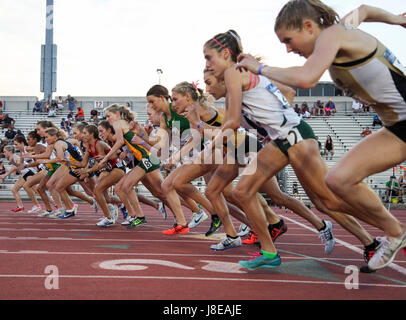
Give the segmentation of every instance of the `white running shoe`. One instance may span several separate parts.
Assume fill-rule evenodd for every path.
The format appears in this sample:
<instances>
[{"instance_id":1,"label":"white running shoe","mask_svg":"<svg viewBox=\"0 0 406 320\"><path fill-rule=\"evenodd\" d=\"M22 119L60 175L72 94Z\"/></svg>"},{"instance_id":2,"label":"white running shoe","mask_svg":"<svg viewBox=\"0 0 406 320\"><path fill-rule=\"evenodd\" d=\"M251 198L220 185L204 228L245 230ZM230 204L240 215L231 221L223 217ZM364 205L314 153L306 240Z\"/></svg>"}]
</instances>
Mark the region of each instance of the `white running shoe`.
<instances>
[{"instance_id":1,"label":"white running shoe","mask_svg":"<svg viewBox=\"0 0 406 320\"><path fill-rule=\"evenodd\" d=\"M125 221L120 224L123 226L127 226L131 224L135 218L136 217L128 216L127 217Z\"/></svg>"},{"instance_id":2,"label":"white running shoe","mask_svg":"<svg viewBox=\"0 0 406 320\"><path fill-rule=\"evenodd\" d=\"M107 227L115 223L116 222L112 219L106 218L105 216L105 218L98 222L96 225L100 227Z\"/></svg>"},{"instance_id":3,"label":"white running shoe","mask_svg":"<svg viewBox=\"0 0 406 320\"><path fill-rule=\"evenodd\" d=\"M368 264L369 269L373 270L377 270L385 267L391 263L394 259L398 251L406 246L406 230L400 238L391 238L383 237L381 244L379 248L369 261Z\"/></svg>"},{"instance_id":4,"label":"white running shoe","mask_svg":"<svg viewBox=\"0 0 406 320\"><path fill-rule=\"evenodd\" d=\"M52 212L53 211L49 211L45 210L44 211L38 214L37 217L45 217L49 216Z\"/></svg>"},{"instance_id":5,"label":"white running shoe","mask_svg":"<svg viewBox=\"0 0 406 320\"><path fill-rule=\"evenodd\" d=\"M41 211L42 207L41 209L41 205L34 205L31 210L28 211L28 213L36 213L40 211Z\"/></svg>"},{"instance_id":6,"label":"white running shoe","mask_svg":"<svg viewBox=\"0 0 406 320\"><path fill-rule=\"evenodd\" d=\"M197 226L202 222L208 218L208 216L201 208L200 211L195 213L193 213L193 216L191 222L188 224L189 228L193 228Z\"/></svg>"},{"instance_id":7,"label":"white running shoe","mask_svg":"<svg viewBox=\"0 0 406 320\"><path fill-rule=\"evenodd\" d=\"M246 235L250 232L250 228L246 225L247 224L241 223L239 227L238 237L242 237Z\"/></svg>"},{"instance_id":8,"label":"white running shoe","mask_svg":"<svg viewBox=\"0 0 406 320\"><path fill-rule=\"evenodd\" d=\"M240 237L233 239L226 236L221 242L217 244L211 245L210 249L217 251L222 251L233 248L238 247L239 247L242 245L242 241Z\"/></svg>"},{"instance_id":9,"label":"white running shoe","mask_svg":"<svg viewBox=\"0 0 406 320\"><path fill-rule=\"evenodd\" d=\"M324 229L319 232L320 234L319 236L322 240L325 246L325 252L328 256L334 250L335 244L335 240L333 234L333 224L329 221L324 221L326 226L325 229Z\"/></svg>"},{"instance_id":10,"label":"white running shoe","mask_svg":"<svg viewBox=\"0 0 406 320\"><path fill-rule=\"evenodd\" d=\"M59 209L53 211L47 216L50 218L54 218L52 219L57 218L60 216L61 216Z\"/></svg>"}]
</instances>

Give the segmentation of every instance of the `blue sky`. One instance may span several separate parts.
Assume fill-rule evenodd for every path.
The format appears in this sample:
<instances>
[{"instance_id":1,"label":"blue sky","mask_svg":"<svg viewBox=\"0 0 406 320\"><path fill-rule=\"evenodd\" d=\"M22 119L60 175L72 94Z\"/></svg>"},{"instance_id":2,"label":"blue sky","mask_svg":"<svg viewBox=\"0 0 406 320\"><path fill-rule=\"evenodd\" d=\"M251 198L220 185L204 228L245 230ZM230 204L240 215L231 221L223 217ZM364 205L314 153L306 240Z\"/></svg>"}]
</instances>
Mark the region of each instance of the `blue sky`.
<instances>
[{"instance_id":1,"label":"blue sky","mask_svg":"<svg viewBox=\"0 0 406 320\"><path fill-rule=\"evenodd\" d=\"M54 41L58 48L58 71L56 95L91 96L144 96L148 89L158 81L157 68L163 69L162 84L170 89L182 81L201 81L204 64L202 49L204 42L216 34L231 29L237 30L242 39L244 51L263 56L268 64L284 67L303 64L304 59L291 54L287 55L285 48L278 40L273 30L274 21L285 0L256 0L247 8L247 0L208 0L197 2L182 0L54 0ZM1 0L0 5L0 61L1 65L0 80L0 95L41 96L40 88L40 47L45 41L45 14L46 0ZM362 29L374 35L392 50L402 62L406 64L405 28L373 23L361 25ZM324 0L342 16L365 2L398 14L406 11L405 1L396 0L378 1ZM329 80L328 74L322 80Z\"/></svg>"}]
</instances>

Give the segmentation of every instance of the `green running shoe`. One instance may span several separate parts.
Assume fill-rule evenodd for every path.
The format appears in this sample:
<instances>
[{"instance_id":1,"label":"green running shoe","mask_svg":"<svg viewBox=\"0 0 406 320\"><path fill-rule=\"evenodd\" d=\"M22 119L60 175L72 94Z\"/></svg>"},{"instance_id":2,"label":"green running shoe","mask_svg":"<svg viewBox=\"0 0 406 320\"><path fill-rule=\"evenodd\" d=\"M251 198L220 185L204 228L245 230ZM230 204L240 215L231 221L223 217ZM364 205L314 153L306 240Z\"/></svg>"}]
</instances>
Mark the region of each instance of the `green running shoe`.
<instances>
[{"instance_id":1,"label":"green running shoe","mask_svg":"<svg viewBox=\"0 0 406 320\"><path fill-rule=\"evenodd\" d=\"M207 231L205 235L206 237L211 235L217 231L222 225L222 223L218 216L213 214L211 224L209 230Z\"/></svg>"},{"instance_id":2,"label":"green running shoe","mask_svg":"<svg viewBox=\"0 0 406 320\"><path fill-rule=\"evenodd\" d=\"M261 254L263 253L257 253L255 258L252 259L247 261L239 261L239 264L243 267L247 269L253 270L258 269L265 268L265 269L269 268L273 268L277 267L281 265L281 259L279 254L275 257L271 259L266 257Z\"/></svg>"},{"instance_id":3,"label":"green running shoe","mask_svg":"<svg viewBox=\"0 0 406 320\"><path fill-rule=\"evenodd\" d=\"M128 228L132 228L140 226L147 223L146 219L144 218L146 217L140 218L138 217L134 219L127 227Z\"/></svg>"}]
</instances>

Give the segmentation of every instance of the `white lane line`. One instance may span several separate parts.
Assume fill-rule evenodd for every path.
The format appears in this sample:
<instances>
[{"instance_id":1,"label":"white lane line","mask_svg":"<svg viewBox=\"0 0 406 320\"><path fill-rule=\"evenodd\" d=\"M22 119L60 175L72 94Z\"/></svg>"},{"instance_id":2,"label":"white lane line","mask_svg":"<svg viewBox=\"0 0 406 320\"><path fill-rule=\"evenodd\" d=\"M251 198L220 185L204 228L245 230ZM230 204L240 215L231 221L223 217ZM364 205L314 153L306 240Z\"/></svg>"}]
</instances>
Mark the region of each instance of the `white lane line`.
<instances>
[{"instance_id":1,"label":"white lane line","mask_svg":"<svg viewBox=\"0 0 406 320\"><path fill-rule=\"evenodd\" d=\"M221 277L223 278L201 277L186 277L164 276L121 276L105 275L107 276L99 275L63 275L59 274L58 277L70 279L74 278L83 279L133 279L164 280L187 280L210 281L244 282L279 283L307 284L324 285L344 286L344 282L322 281L291 280L263 279L234 278L229 278ZM35 275L13 274L0 274L0 278L45 278L49 275ZM406 288L406 285L385 284L363 283L359 283L359 286L372 287L397 288Z\"/></svg>"}]
</instances>

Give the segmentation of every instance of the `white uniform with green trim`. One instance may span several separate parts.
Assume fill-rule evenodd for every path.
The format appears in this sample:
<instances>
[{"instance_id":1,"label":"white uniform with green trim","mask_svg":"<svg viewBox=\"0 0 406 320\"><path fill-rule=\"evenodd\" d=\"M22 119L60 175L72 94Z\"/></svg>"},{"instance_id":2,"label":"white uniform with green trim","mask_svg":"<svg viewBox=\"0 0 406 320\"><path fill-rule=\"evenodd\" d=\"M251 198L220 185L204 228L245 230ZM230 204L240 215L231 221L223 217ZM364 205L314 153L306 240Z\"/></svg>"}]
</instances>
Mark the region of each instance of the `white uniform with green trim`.
<instances>
[{"instance_id":1,"label":"white uniform with green trim","mask_svg":"<svg viewBox=\"0 0 406 320\"><path fill-rule=\"evenodd\" d=\"M272 140L281 139L286 139L292 128L298 125L301 120L300 118L275 84L265 77L260 75L259 78L259 83L253 88L247 91L243 91L242 98L242 112L244 116L260 127L264 128ZM249 126L243 117L242 125L247 129L253 128L253 126Z\"/></svg>"}]
</instances>

